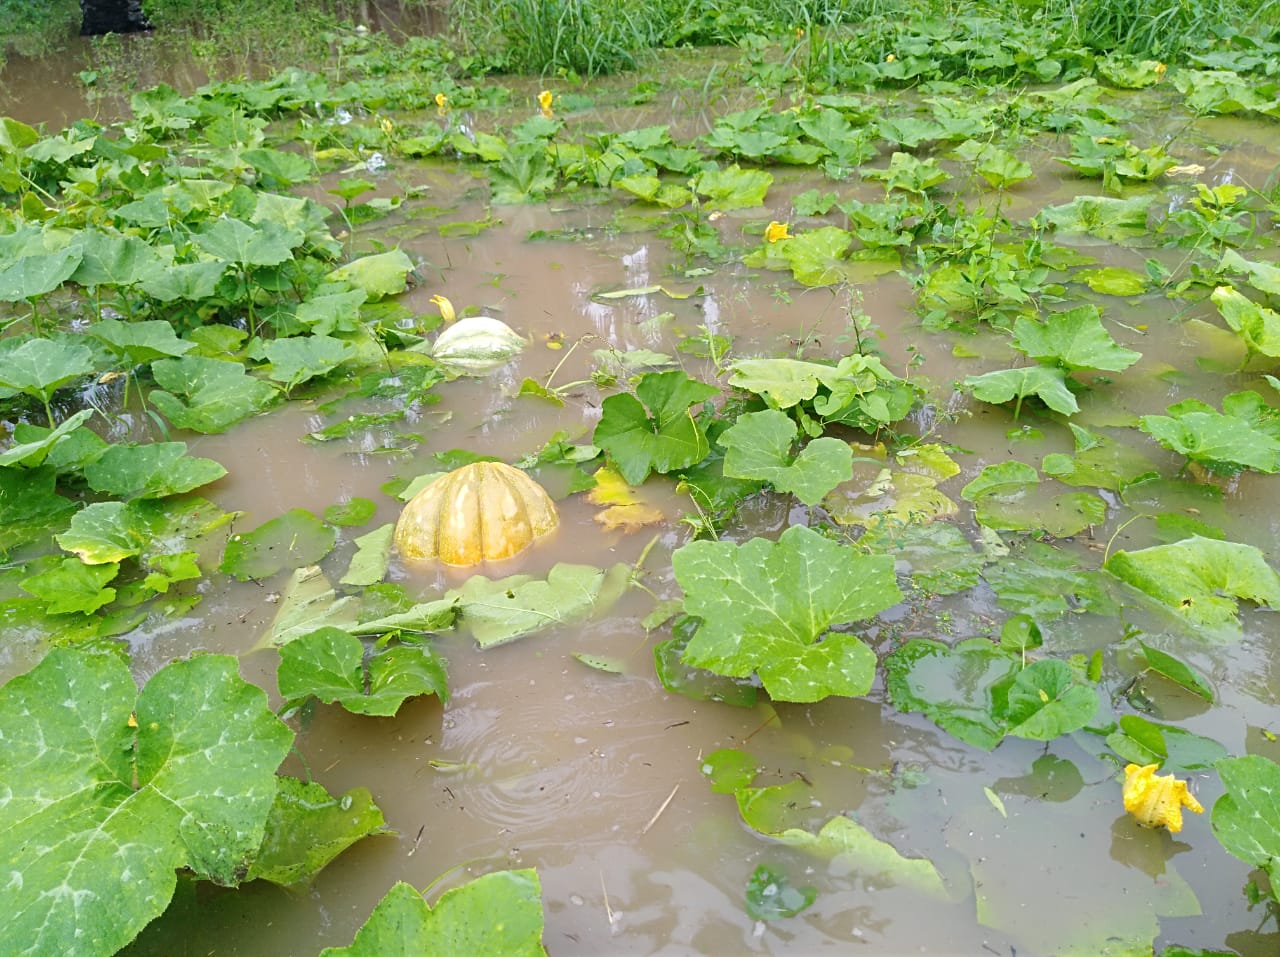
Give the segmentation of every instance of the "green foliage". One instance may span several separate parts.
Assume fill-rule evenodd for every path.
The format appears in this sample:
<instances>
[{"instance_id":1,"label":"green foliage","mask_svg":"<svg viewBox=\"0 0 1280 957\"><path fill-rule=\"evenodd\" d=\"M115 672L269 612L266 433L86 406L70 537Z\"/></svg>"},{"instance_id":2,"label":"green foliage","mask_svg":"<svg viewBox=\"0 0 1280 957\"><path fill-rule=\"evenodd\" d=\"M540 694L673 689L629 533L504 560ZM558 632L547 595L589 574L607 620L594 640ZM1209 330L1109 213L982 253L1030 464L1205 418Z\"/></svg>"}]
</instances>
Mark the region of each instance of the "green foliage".
<instances>
[{"instance_id":1,"label":"green foliage","mask_svg":"<svg viewBox=\"0 0 1280 957\"><path fill-rule=\"evenodd\" d=\"M666 473L689 467L701 461L711 449L704 428L691 408L716 394L716 388L692 379L680 371L644 374L636 386L635 395L624 393L611 396L604 401L600 420L595 429L593 442L608 453L612 462L630 485L639 485L653 471Z\"/></svg>"},{"instance_id":2,"label":"green foliage","mask_svg":"<svg viewBox=\"0 0 1280 957\"><path fill-rule=\"evenodd\" d=\"M323 949L320 957L452 957L459 954L484 954L496 957L546 957L542 944L543 923L540 882L534 869L492 872L445 893L433 908L428 906L421 895L408 884L398 882L378 904L349 947Z\"/></svg>"},{"instance_id":3,"label":"green foliage","mask_svg":"<svg viewBox=\"0 0 1280 957\"><path fill-rule=\"evenodd\" d=\"M9 886L3 949L15 953L113 954L165 908L173 892L179 867L226 886L240 882L260 846L276 791L275 770L289 749L293 734L270 713L264 692L240 679L233 658L208 655L165 665L139 694L127 666L116 656L54 648L36 668L0 689L0 733L7 744L0 754L0 772L7 785L0 801L0 854L21 880Z\"/></svg>"},{"instance_id":4,"label":"green foliage","mask_svg":"<svg viewBox=\"0 0 1280 957\"><path fill-rule=\"evenodd\" d=\"M861 555L802 526L788 528L776 543L756 537L739 546L726 542L697 541L681 547L671 556L676 578L685 593L684 610L704 620L684 650L685 662L732 678L758 674L766 691L776 700L816 701L834 694L852 696L867 694L875 672L875 655L856 635L828 630L835 626L864 619L896 603L901 598L889 558Z\"/></svg>"},{"instance_id":5,"label":"green foliage","mask_svg":"<svg viewBox=\"0 0 1280 957\"><path fill-rule=\"evenodd\" d=\"M1199 399L1188 399L1168 407L1166 416L1147 415L1140 418L1140 428L1164 446L1214 470L1230 472L1248 468L1267 473L1280 472L1280 412L1266 403L1257 392L1245 391L1223 397L1221 413Z\"/></svg>"},{"instance_id":6,"label":"green foliage","mask_svg":"<svg viewBox=\"0 0 1280 957\"><path fill-rule=\"evenodd\" d=\"M1215 835L1229 853L1267 873L1273 897L1280 902L1280 810L1275 797L1280 791L1280 767L1274 761L1261 756L1225 757L1215 765L1227 792L1215 802L1212 812L1212 824Z\"/></svg>"}]
</instances>

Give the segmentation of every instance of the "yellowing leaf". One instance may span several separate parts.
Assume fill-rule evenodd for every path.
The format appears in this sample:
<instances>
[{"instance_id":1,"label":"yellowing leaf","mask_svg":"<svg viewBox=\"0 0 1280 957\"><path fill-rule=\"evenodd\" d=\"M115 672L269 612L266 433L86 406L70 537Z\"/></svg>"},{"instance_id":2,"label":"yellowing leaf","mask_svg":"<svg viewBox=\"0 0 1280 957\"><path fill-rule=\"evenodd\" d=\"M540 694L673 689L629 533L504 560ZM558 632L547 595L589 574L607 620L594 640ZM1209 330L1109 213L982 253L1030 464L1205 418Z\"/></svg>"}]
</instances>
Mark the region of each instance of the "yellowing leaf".
<instances>
[{"instance_id":1,"label":"yellowing leaf","mask_svg":"<svg viewBox=\"0 0 1280 957\"><path fill-rule=\"evenodd\" d=\"M606 466L595 472L596 486L587 494L588 501L595 505L608 506L594 517L608 530L634 531L644 526L662 521L664 516L661 510L641 500L636 489L626 483L620 473L611 467Z\"/></svg>"},{"instance_id":2,"label":"yellowing leaf","mask_svg":"<svg viewBox=\"0 0 1280 957\"><path fill-rule=\"evenodd\" d=\"M1145 827L1165 827L1174 834L1182 830L1182 810L1184 806L1195 813L1203 813L1203 807L1189 792L1187 784L1171 775L1157 776L1158 764L1142 766L1130 764L1125 767L1125 780L1123 786L1123 798L1125 809Z\"/></svg>"}]
</instances>

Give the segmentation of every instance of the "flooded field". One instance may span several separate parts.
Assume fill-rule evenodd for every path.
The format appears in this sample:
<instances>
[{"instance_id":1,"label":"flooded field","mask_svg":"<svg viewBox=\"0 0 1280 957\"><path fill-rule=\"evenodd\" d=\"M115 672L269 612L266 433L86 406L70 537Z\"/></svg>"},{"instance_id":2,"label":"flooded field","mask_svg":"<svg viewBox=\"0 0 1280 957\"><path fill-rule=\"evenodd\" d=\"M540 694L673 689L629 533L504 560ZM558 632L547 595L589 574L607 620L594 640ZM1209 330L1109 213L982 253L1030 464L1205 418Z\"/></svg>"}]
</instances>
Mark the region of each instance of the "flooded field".
<instances>
[{"instance_id":1,"label":"flooded field","mask_svg":"<svg viewBox=\"0 0 1280 957\"><path fill-rule=\"evenodd\" d=\"M347 944L396 880L438 892L494 870L535 867L541 880L547 952L554 955L907 954L1149 954L1171 944L1263 957L1280 949L1274 910L1242 894L1253 870L1214 840L1209 815L1189 815L1182 833L1140 827L1123 806L1115 721L1132 714L1190 734L1199 750L1177 770L1207 810L1225 793L1206 744L1280 760L1280 633L1261 591L1209 589L1247 599L1225 629L1202 628L1114 577L1091 579L1111 557L1201 535L1254 547L1271 567L1280 566L1280 483L1259 469L1219 468L1162 444L1137 422L1190 397L1222 410L1224 397L1250 389L1274 406L1274 362L1226 326L1209 293L1173 294L1197 247L1154 236L1028 224L1037 214L1104 191L1058 159L1073 152L1069 132L1029 131L1009 147L1029 169L993 188L949 137L911 151L948 180L830 179L811 166L775 164L763 202L659 205L583 184L520 204L496 202L481 166L455 155L369 157L374 141L291 191L323 205L349 259L398 246L415 265L408 290L393 298L413 321L437 316L441 294L459 311L499 317L529 341L524 353L489 373L441 381L428 401L343 396L355 375L345 368L292 386L287 403L214 434L173 427L166 436L228 471L198 493L235 518L198 545L203 576L174 588L199 598L177 616L152 615L121 634L140 682L197 649L239 656L241 673L280 705L271 635L293 568L246 582L216 569L226 540L286 513L369 499L377 509L360 525L336 527L336 545L317 565L331 583L343 577L364 534L397 519L402 488L454 449L511 462L533 459L552 440L591 446L608 398L665 369L714 386L711 408L745 414L786 406L763 387L744 399L740 361L786 358L833 366L850 354L874 355L913 391L909 412L877 431L838 422L812 432L852 445L851 477L832 482L813 504L758 483L717 521L691 496L678 468L649 477L635 492L661 516L612 528L561 468L534 467L560 504L561 526L543 542L483 573L545 578L557 563L632 568L633 585L605 608L485 651L455 628L428 639L447 664L449 699L410 697L392 717L366 717L312 701L286 719L298 736L280 772L320 782L332 795L367 787L391 828L350 848L308 884L283 888L259 879L233 890L182 878L171 906L123 952L132 955L309 955ZM741 545L797 526L825 527L829 539L892 558L902 597L866 620L840 619L833 633L858 635L879 660L869 692L805 702L759 695L742 706L668 692L655 672L654 649L671 638L684 595L671 557L700 537ZM1272 264L1279 138L1273 117L1194 115L1168 85L1105 94L1135 145L1162 144L1181 169L1108 195L1152 197L1152 222L1198 206L1196 188L1240 184L1272 204L1248 216L1249 237L1213 248ZM914 639L1000 641L1014 618L1038 637L1020 646L1024 659L1072 661L1075 686L1097 691L1097 710L1063 734L996 736L988 750L944 730L946 717L978 711L982 671L911 673L917 707L893 700L890 658ZM759 104L755 90L724 85L634 107L619 104L622 80L555 114L564 125L549 147L668 125L680 143L712 132L721 116ZM1029 337L1013 319L1092 304L1101 309L1110 349L1139 355L1123 367L1064 362L1056 380L1079 409L1062 415L1050 386L991 399L976 376L1039 367ZM990 280L972 311L936 261L922 280L913 248L935 250L967 228L983 234L967 248L1017 250L1010 275ZM67 66L49 60L46 73L5 74L15 120L57 128L74 118L84 90L59 86ZM807 849L775 837L846 817L906 859L932 861L938 881L916 884L889 858L833 843ZM383 112L392 129L505 130L538 115L530 87L503 113ZM744 889L761 864L817 896L795 916L757 920L744 910ZM463 585L474 571L406 563L393 554L383 577L420 603ZM713 791L710 756L729 748L748 753L769 795ZM829 227L863 231L851 257L845 245L820 253L831 282L776 251ZM847 109L876 118L933 116L929 98L913 91L868 94ZM933 215L935 225L869 255L873 206L905 202L888 231ZM155 415L115 392L114 441L160 441ZM0 650L4 678L30 670L48 650L38 628L21 628ZM1013 460L1032 469L1014 501L984 499L970 484ZM1202 677L1213 699L1152 673L1137 639ZM363 224L342 221L344 180L366 179L358 201L389 200L393 208ZM316 434L347 417L405 411L405 415L321 442ZM860 170L893 171L895 146L876 139ZM912 450L933 449L956 468L913 467ZM745 820L751 801L767 803L772 837ZM1021 247L1028 236L1045 247L1046 279ZM694 77L730 58L678 59ZM907 535L911 527L958 529L958 540ZM40 543L22 543L10 561L35 561ZM765 242L769 225L785 223L794 238ZM1114 270L1095 282L1074 270Z\"/></svg>"}]
</instances>

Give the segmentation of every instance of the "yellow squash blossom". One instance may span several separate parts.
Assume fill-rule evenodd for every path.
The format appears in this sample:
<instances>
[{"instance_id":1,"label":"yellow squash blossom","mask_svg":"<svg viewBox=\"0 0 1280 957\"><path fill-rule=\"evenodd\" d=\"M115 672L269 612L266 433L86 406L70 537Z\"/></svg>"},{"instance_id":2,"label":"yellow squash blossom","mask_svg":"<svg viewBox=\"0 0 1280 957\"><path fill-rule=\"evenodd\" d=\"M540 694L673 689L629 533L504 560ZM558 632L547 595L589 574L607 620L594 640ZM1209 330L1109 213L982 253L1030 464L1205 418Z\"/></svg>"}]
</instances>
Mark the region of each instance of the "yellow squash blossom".
<instances>
[{"instance_id":1,"label":"yellow squash blossom","mask_svg":"<svg viewBox=\"0 0 1280 957\"><path fill-rule=\"evenodd\" d=\"M794 238L788 231L788 224L772 220L766 228L765 233L765 237L766 241L772 244L780 240Z\"/></svg>"},{"instance_id":2,"label":"yellow squash blossom","mask_svg":"<svg viewBox=\"0 0 1280 957\"><path fill-rule=\"evenodd\" d=\"M1173 834L1182 830L1182 810L1183 806L1195 813L1203 813L1203 807L1189 792L1187 784L1171 775L1157 776L1158 764L1142 766L1130 764L1125 767L1125 779L1122 792L1125 809L1135 817L1142 826L1153 827L1165 826Z\"/></svg>"},{"instance_id":3,"label":"yellow squash blossom","mask_svg":"<svg viewBox=\"0 0 1280 957\"><path fill-rule=\"evenodd\" d=\"M437 107L438 115L445 115L450 109L448 96L442 92L438 92L434 98Z\"/></svg>"},{"instance_id":4,"label":"yellow squash blossom","mask_svg":"<svg viewBox=\"0 0 1280 957\"><path fill-rule=\"evenodd\" d=\"M537 101L543 116L549 118L553 117L552 105L553 99L553 95L550 91L544 90L537 95Z\"/></svg>"},{"instance_id":5,"label":"yellow squash blossom","mask_svg":"<svg viewBox=\"0 0 1280 957\"><path fill-rule=\"evenodd\" d=\"M453 306L450 300L444 296L438 294L431 297L429 301L438 307L441 315L445 322L451 322L455 320L456 314Z\"/></svg>"}]
</instances>

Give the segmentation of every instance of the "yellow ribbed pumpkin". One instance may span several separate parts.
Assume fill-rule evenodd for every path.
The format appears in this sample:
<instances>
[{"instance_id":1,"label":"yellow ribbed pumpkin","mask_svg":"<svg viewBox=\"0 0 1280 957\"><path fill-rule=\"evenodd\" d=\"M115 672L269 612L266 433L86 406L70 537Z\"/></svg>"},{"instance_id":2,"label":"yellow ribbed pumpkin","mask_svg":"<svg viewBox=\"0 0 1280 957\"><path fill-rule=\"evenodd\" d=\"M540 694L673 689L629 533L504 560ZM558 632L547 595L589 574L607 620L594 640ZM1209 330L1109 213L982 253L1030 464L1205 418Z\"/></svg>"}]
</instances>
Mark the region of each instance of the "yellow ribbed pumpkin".
<instances>
[{"instance_id":1,"label":"yellow ribbed pumpkin","mask_svg":"<svg viewBox=\"0 0 1280 957\"><path fill-rule=\"evenodd\" d=\"M436 479L415 495L403 510L395 530L395 544L402 557L412 560L438 559L450 565L464 566L514 556L529 546L538 537L558 527L558 511L547 492L524 472L500 462L479 462L461 467Z\"/></svg>"}]
</instances>

